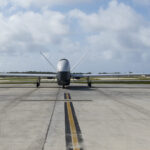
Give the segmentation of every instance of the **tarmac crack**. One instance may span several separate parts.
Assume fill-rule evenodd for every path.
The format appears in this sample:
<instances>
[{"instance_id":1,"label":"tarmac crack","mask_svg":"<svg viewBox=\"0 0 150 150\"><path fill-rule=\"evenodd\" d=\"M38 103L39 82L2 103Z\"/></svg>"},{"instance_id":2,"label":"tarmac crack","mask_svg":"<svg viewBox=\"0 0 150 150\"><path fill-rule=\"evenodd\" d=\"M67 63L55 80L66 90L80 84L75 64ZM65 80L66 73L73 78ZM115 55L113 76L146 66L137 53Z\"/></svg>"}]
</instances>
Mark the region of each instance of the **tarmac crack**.
<instances>
[{"instance_id":1,"label":"tarmac crack","mask_svg":"<svg viewBox=\"0 0 150 150\"><path fill-rule=\"evenodd\" d=\"M33 90L28 92L10 101L9 102L9 103L4 106L3 109L0 110L0 113L5 113L9 108L9 110L14 107L18 105L21 101L20 99L23 99L21 98L26 97L30 95L34 92L38 90L39 89L35 89Z\"/></svg>"},{"instance_id":2,"label":"tarmac crack","mask_svg":"<svg viewBox=\"0 0 150 150\"><path fill-rule=\"evenodd\" d=\"M128 101L126 100L127 101L118 100L116 97L104 92L105 91L103 91L99 89L97 89L98 92L106 96L106 97L110 97L111 95L111 100L112 100L118 103L126 106L130 108L135 110L136 111L141 113L149 117L150 117L150 111L144 108L143 107L136 104Z\"/></svg>"},{"instance_id":3,"label":"tarmac crack","mask_svg":"<svg viewBox=\"0 0 150 150\"><path fill-rule=\"evenodd\" d=\"M60 88L59 88L57 93L56 96L56 100L54 102L52 113L50 117L50 118L46 132L46 133L44 141L42 148L42 150L43 150L45 149L45 145L48 137L48 133L49 133L52 122L53 117L56 105L56 104L60 90Z\"/></svg>"}]
</instances>

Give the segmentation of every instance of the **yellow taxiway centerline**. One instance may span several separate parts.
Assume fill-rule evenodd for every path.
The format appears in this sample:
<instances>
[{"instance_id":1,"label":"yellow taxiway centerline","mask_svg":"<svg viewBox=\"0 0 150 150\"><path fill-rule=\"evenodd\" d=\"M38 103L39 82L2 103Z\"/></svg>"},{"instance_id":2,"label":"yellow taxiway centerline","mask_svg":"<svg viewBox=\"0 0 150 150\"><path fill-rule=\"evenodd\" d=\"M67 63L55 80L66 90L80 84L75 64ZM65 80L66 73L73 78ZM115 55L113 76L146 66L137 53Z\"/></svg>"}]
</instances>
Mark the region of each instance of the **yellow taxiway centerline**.
<instances>
[{"instance_id":1,"label":"yellow taxiway centerline","mask_svg":"<svg viewBox=\"0 0 150 150\"><path fill-rule=\"evenodd\" d=\"M73 150L80 150L78 142L77 134L75 124L73 117L72 110L71 109L70 102L67 102L67 106L68 112L69 122L71 131L72 139L73 146Z\"/></svg>"},{"instance_id":2,"label":"yellow taxiway centerline","mask_svg":"<svg viewBox=\"0 0 150 150\"><path fill-rule=\"evenodd\" d=\"M69 100L69 95L70 94L66 93L66 99Z\"/></svg>"}]
</instances>

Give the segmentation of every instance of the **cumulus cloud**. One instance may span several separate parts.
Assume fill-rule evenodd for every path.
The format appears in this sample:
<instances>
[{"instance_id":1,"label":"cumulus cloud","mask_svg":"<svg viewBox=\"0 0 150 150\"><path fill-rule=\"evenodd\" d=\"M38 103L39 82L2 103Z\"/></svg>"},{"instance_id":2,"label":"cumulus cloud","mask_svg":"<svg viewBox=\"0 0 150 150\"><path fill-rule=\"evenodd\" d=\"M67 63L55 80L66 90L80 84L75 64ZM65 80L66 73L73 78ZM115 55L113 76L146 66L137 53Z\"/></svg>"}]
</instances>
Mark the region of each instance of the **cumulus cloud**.
<instances>
[{"instance_id":1,"label":"cumulus cloud","mask_svg":"<svg viewBox=\"0 0 150 150\"><path fill-rule=\"evenodd\" d=\"M111 1L106 9L102 8L101 7L97 13L89 14L87 14L81 11L76 9L71 11L70 13L70 17L76 18L79 24L84 31L84 32L88 32L89 34L87 38L89 46L90 46L93 51L94 57L98 58L98 57L104 60L111 60L115 59L117 60L126 62L127 60L132 62L139 61L144 61L145 57L143 57L143 54L147 53L148 54L150 53L149 48L150 50L150 46L148 41L150 40L150 29L149 22L147 22L129 6L126 5L122 3L120 3L116 1Z\"/></svg>"},{"instance_id":2,"label":"cumulus cloud","mask_svg":"<svg viewBox=\"0 0 150 150\"><path fill-rule=\"evenodd\" d=\"M20 70L17 68L28 70L25 68L33 68L30 66L40 66L42 69L45 68L43 65L42 68L40 62L45 62L40 56L40 51L47 52L48 56L52 56L57 59L53 59L55 63L61 58L67 56L67 54L74 53L81 48L80 43L75 41L75 42L70 39L70 27L67 21L67 15L60 12L45 10L41 13L36 13L31 11L25 12L18 12L10 16L4 16L1 12L0 17L0 50L1 54L0 59L1 65L1 71L12 70L16 69ZM29 61L32 64L27 65ZM20 58L24 60L20 62ZM2 67L4 63L6 67ZM19 65L18 66L17 61L19 61ZM25 67L22 68L21 65ZM47 65L47 63L44 64Z\"/></svg>"},{"instance_id":3,"label":"cumulus cloud","mask_svg":"<svg viewBox=\"0 0 150 150\"><path fill-rule=\"evenodd\" d=\"M15 50L22 50L20 49L26 50L31 49L31 52L32 51L38 47L40 48L41 46L51 44L57 44L61 43L62 39L69 33L69 28L67 24L65 22L65 17L62 13L50 11L46 11L41 14L32 12L20 13L18 13L9 17L4 17L1 13L0 18L0 33L1 31L0 38L0 47L1 47L0 51L9 51L10 49Z\"/></svg>"},{"instance_id":4,"label":"cumulus cloud","mask_svg":"<svg viewBox=\"0 0 150 150\"><path fill-rule=\"evenodd\" d=\"M70 14L71 17L75 17L79 19L79 22L82 27L88 31L94 31L107 30L120 31L118 30L130 29L132 30L137 27L137 26L140 22L139 17L130 7L122 3L119 4L117 1L112 1L111 3L110 1L108 8L106 9L100 8L98 12L96 13L90 14L86 14L83 12L77 9L71 11Z\"/></svg>"},{"instance_id":5,"label":"cumulus cloud","mask_svg":"<svg viewBox=\"0 0 150 150\"><path fill-rule=\"evenodd\" d=\"M84 49L89 51L89 56L87 57L88 65L83 66L79 67L79 71L84 70L88 70L89 72L89 67L94 69L90 69L90 71L100 70L107 71L123 71L126 67L134 71L140 71L138 65L141 64L145 67L150 58L150 23L130 6L123 3L119 3L117 0L113 0L105 7L100 7L98 11L91 13L85 13L84 11L77 9L72 10L68 13L64 13L53 11L46 9L42 10L42 12L36 13L31 11L19 12L15 14L6 17L1 12L0 17L0 51L9 53L9 55L16 52L35 51L45 50L47 56L52 56L56 58L55 61L62 57L66 57L70 59L71 61L76 60L84 53ZM37 62L34 64L39 64L37 59ZM93 63L93 66L89 66Z\"/></svg>"}]
</instances>

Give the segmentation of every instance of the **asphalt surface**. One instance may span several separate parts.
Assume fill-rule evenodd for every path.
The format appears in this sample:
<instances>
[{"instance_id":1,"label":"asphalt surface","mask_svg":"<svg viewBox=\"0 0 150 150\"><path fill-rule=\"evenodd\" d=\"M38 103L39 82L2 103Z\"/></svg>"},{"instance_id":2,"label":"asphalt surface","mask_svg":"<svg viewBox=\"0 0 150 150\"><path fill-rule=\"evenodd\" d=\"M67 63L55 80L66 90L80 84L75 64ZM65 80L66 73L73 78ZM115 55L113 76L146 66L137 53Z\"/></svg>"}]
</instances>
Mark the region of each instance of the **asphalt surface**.
<instances>
[{"instance_id":1,"label":"asphalt surface","mask_svg":"<svg viewBox=\"0 0 150 150\"><path fill-rule=\"evenodd\" d=\"M39 88L35 88L35 85L25 84L14 84L10 85L6 84L0 84L0 150L149 150L150 148L150 85L139 85L131 84L133 85L123 84L98 84L93 86L93 88L89 88L85 85L79 84L75 84L66 89L59 88L56 84L44 84Z\"/></svg>"}]
</instances>

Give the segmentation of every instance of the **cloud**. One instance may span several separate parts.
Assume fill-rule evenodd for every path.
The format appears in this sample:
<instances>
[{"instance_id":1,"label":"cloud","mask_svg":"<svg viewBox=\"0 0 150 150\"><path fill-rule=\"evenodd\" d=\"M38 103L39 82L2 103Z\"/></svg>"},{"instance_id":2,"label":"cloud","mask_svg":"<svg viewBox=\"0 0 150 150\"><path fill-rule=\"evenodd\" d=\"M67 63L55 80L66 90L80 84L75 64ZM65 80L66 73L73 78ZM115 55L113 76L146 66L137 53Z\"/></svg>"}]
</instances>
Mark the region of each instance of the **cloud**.
<instances>
[{"instance_id":1,"label":"cloud","mask_svg":"<svg viewBox=\"0 0 150 150\"><path fill-rule=\"evenodd\" d=\"M22 54L26 52L34 53L34 57L29 59L35 61L29 63L37 64L40 66L39 60L34 58L38 55L40 55L35 52L43 51L49 56L55 58L54 60L57 60L63 57L66 57L74 63L78 59L84 54L86 50L90 52L86 59L89 65L86 65L85 63L77 68L78 71L94 71L92 72L101 71L127 71L131 70L140 72L144 68L146 71L148 68L146 64L149 62L150 58L150 22L137 12L130 6L123 3L119 3L117 0L113 0L105 7L101 7L96 11L92 13L86 13L78 9L71 10L70 12L64 13L57 11L53 11L46 9L44 9L37 13L33 11L18 12L18 10L15 14L8 16L4 16L1 12L0 17L0 47L1 54L5 54L12 55L16 54L22 57ZM139 67L140 64L145 67ZM27 63L29 61L24 61Z\"/></svg>"},{"instance_id":2,"label":"cloud","mask_svg":"<svg viewBox=\"0 0 150 150\"><path fill-rule=\"evenodd\" d=\"M26 70L31 70L32 66L38 70L42 70L46 67L44 65L48 66L47 68L50 69L47 63L44 64L45 60L40 56L40 51L44 52L56 63L60 58L65 57L69 54L74 54L78 57L75 52L81 48L80 42L72 41L70 37L70 27L67 21L67 15L56 11L45 10L41 13L36 13L31 11L25 12L17 12L16 14L9 16L4 16L1 12L0 17L0 50L1 54L0 58L1 66L1 71ZM71 58L69 55L67 58ZM24 66L23 68L20 66Z\"/></svg>"},{"instance_id":3,"label":"cloud","mask_svg":"<svg viewBox=\"0 0 150 150\"><path fill-rule=\"evenodd\" d=\"M100 8L98 12L96 13L90 14L86 14L83 12L77 9L71 11L70 14L71 17L74 17L78 19L81 26L88 31L92 31L109 30L117 31L127 29L131 29L131 30L138 26L135 25L138 24L139 24L139 16L128 6L122 3L119 4L117 1L111 1L107 9Z\"/></svg>"},{"instance_id":4,"label":"cloud","mask_svg":"<svg viewBox=\"0 0 150 150\"><path fill-rule=\"evenodd\" d=\"M72 18L76 18L80 26L85 33L88 32L89 34L87 38L88 42L89 46L90 44L91 49L94 49L95 57L99 57L103 59L110 60L115 59L127 61L126 60L128 57L130 61L136 61L134 55L137 56L138 54L138 58L143 59L142 54L146 52L149 53L150 46L148 41L150 40L150 29L149 22L145 21L143 17L135 12L131 7L126 5L122 3L118 3L117 1L111 1L106 9L102 8L101 7L97 13L87 14L81 11L76 9L71 11L70 13L70 17Z\"/></svg>"},{"instance_id":5,"label":"cloud","mask_svg":"<svg viewBox=\"0 0 150 150\"><path fill-rule=\"evenodd\" d=\"M37 47L39 50L39 48L50 45L60 44L62 40L69 32L69 27L65 22L65 16L62 14L58 12L50 11L45 11L41 14L32 12L20 13L18 13L9 17L4 17L1 13L0 18L0 33L1 31L0 38L0 47L1 47L0 51L6 52L11 50L12 51L25 50L29 50L34 51Z\"/></svg>"}]
</instances>

